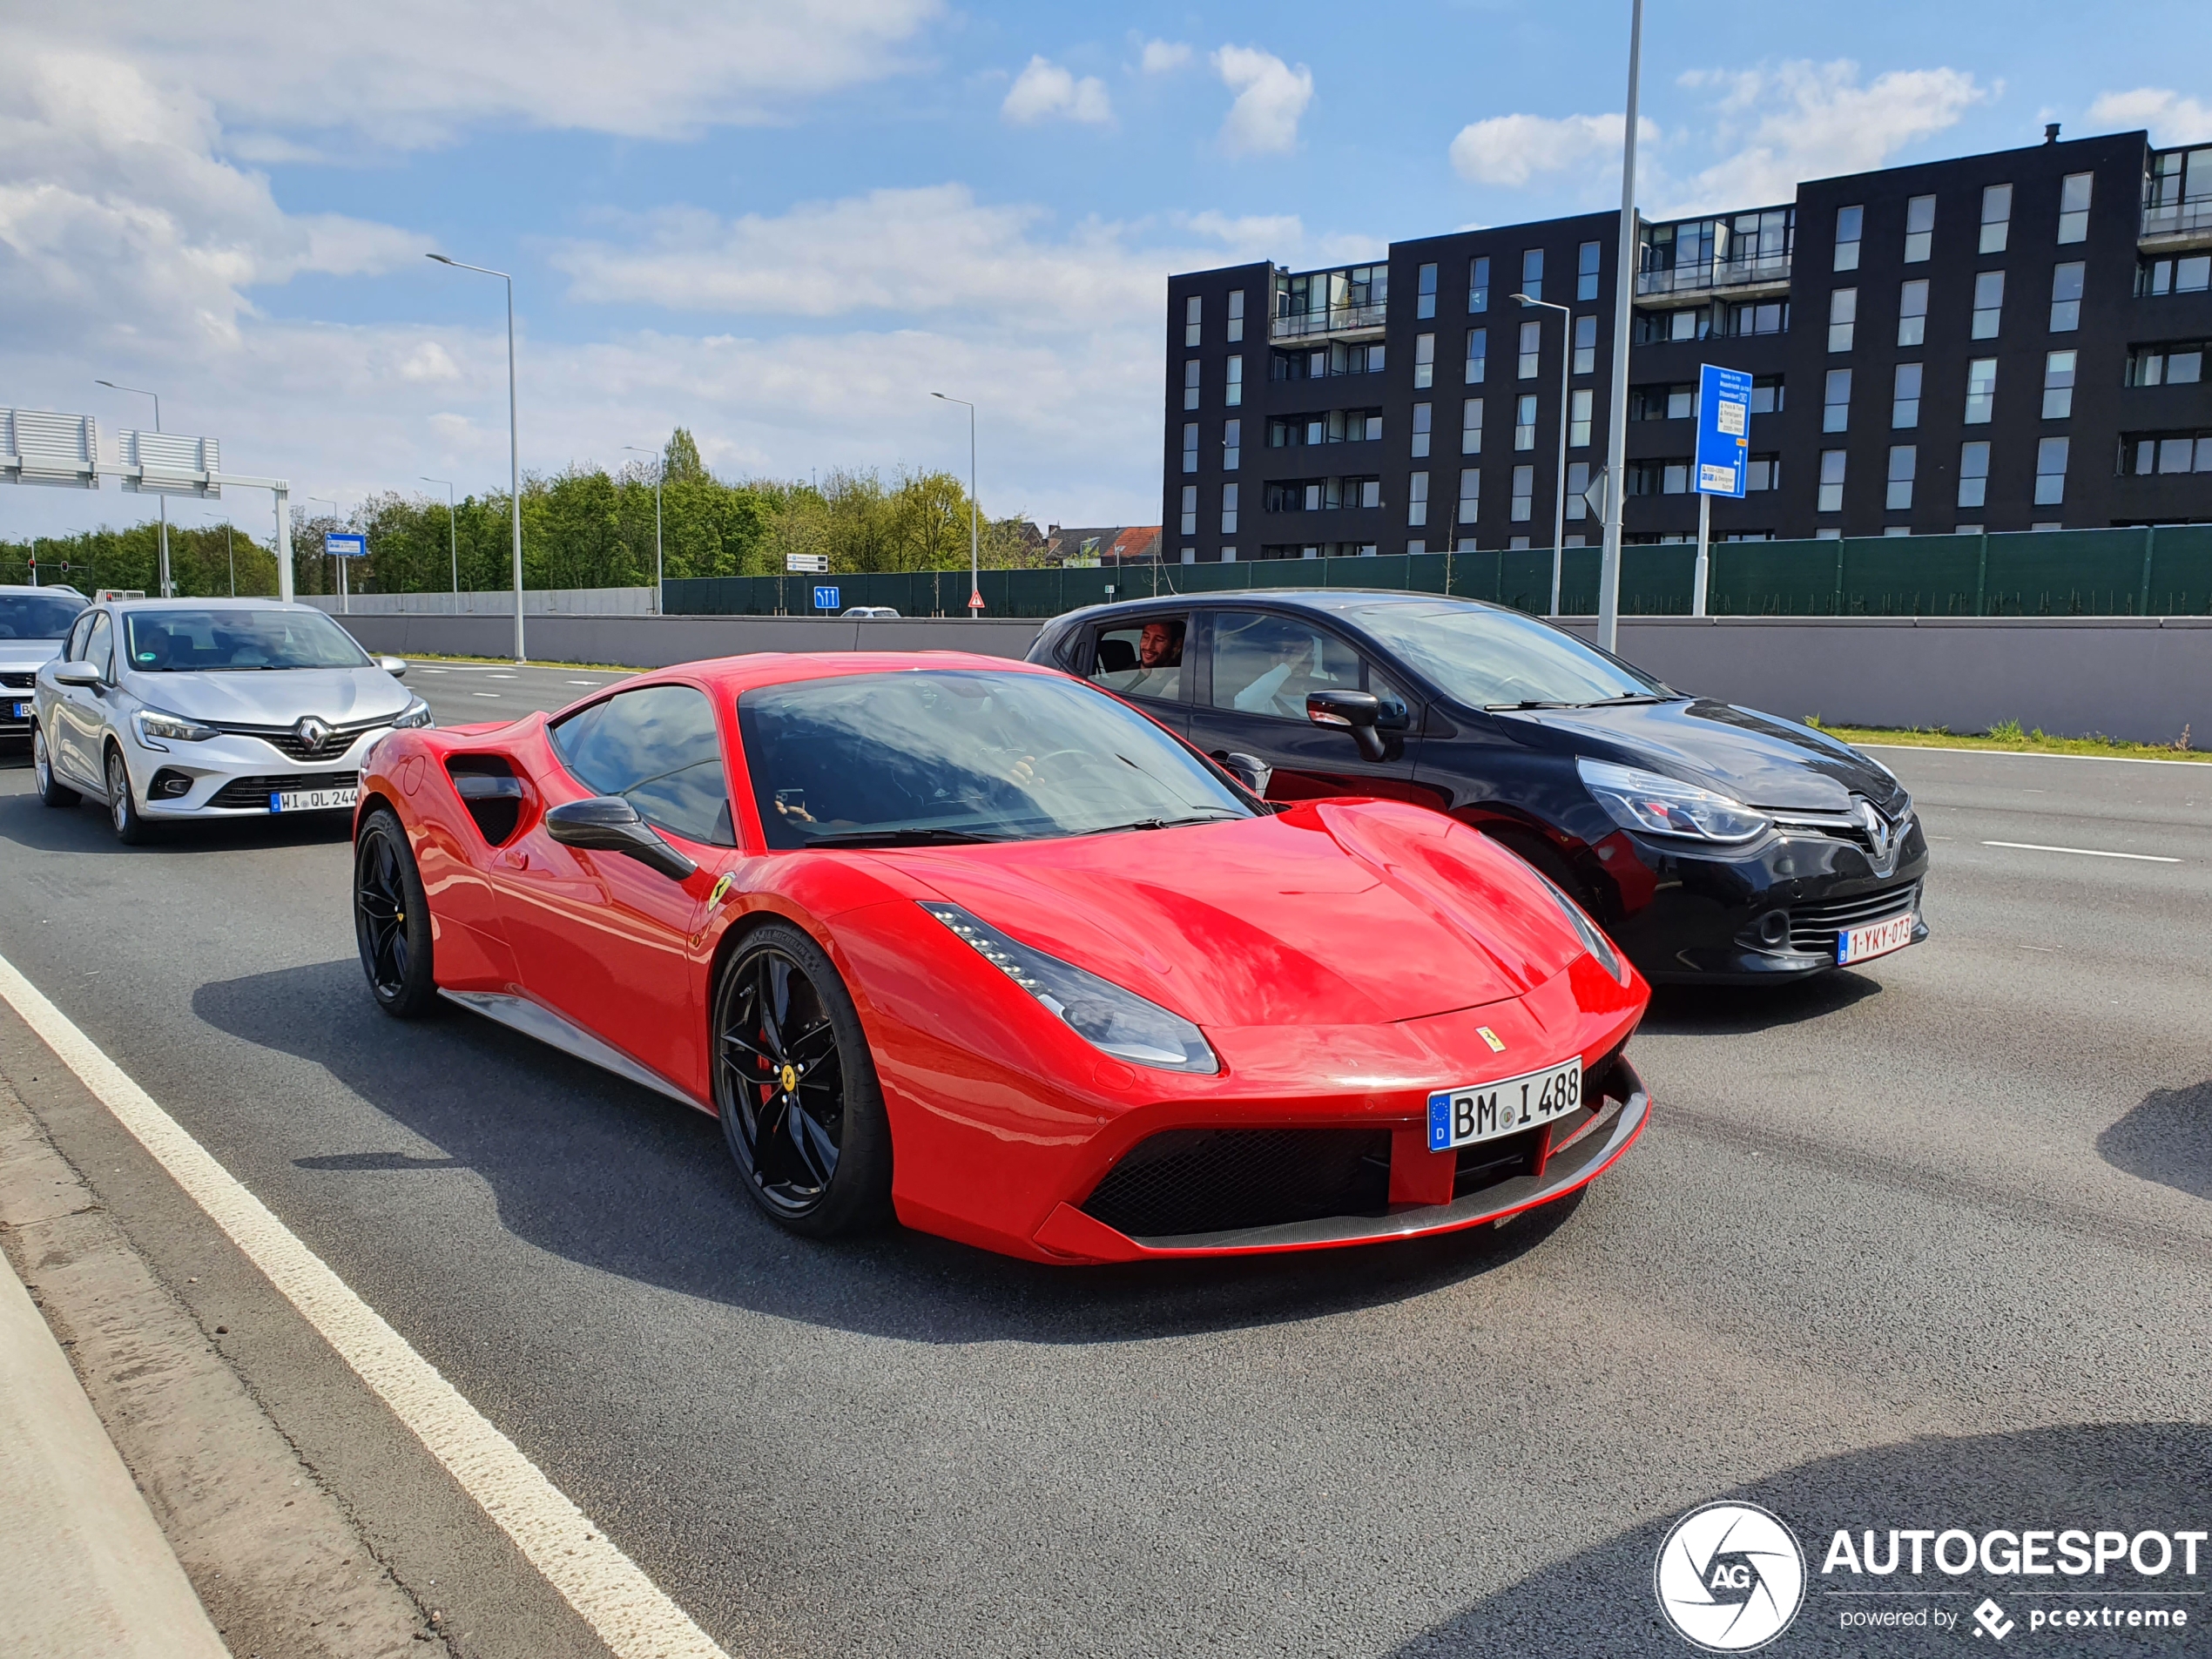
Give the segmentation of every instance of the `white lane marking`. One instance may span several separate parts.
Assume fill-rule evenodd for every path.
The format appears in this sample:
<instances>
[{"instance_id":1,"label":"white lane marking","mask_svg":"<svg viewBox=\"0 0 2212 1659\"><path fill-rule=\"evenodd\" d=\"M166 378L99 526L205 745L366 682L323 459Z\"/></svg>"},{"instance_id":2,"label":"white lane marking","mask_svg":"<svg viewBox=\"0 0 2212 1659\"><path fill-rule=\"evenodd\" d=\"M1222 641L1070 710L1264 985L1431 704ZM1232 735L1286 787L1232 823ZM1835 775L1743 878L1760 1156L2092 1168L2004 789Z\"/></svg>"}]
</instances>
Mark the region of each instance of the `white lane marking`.
<instances>
[{"instance_id":1,"label":"white lane marking","mask_svg":"<svg viewBox=\"0 0 2212 1659\"><path fill-rule=\"evenodd\" d=\"M586 680L570 679L563 683L571 685L596 686L603 682L592 680Z\"/></svg>"},{"instance_id":2,"label":"white lane marking","mask_svg":"<svg viewBox=\"0 0 2212 1659\"><path fill-rule=\"evenodd\" d=\"M2180 858L2110 851L1985 840L1981 844L1987 846L2170 864L2177 864L2182 861Z\"/></svg>"},{"instance_id":3,"label":"white lane marking","mask_svg":"<svg viewBox=\"0 0 2212 1659\"><path fill-rule=\"evenodd\" d=\"M727 1655L509 1440L202 1146L5 959L0 957L0 995L137 1139L448 1471L619 1659L729 1659Z\"/></svg>"},{"instance_id":4,"label":"white lane marking","mask_svg":"<svg viewBox=\"0 0 2212 1659\"><path fill-rule=\"evenodd\" d=\"M470 693L473 697L496 699L500 698L502 694L489 692L475 691Z\"/></svg>"},{"instance_id":5,"label":"white lane marking","mask_svg":"<svg viewBox=\"0 0 2212 1659\"><path fill-rule=\"evenodd\" d=\"M1929 745L1904 745L1863 742L1851 745L1860 749L1881 749L1893 752L1966 754L2020 759L2134 764L2169 765L2203 767L2212 764L2203 761L2168 760L2155 757L2085 755L2027 751L2013 751Z\"/></svg>"}]
</instances>

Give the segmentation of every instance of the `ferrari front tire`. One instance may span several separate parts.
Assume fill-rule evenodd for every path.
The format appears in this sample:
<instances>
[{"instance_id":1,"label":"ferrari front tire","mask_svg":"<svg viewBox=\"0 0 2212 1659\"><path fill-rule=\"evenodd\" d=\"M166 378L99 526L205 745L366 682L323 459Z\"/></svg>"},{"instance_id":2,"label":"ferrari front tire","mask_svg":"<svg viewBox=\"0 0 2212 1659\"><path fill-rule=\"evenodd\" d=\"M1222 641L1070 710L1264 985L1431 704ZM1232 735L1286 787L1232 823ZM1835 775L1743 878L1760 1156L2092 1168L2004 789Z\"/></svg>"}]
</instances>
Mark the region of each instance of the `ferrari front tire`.
<instances>
[{"instance_id":1,"label":"ferrari front tire","mask_svg":"<svg viewBox=\"0 0 2212 1659\"><path fill-rule=\"evenodd\" d=\"M825 951L801 928L779 921L764 924L744 938L718 981L711 1007L715 1103L729 1150L754 1201L778 1224L806 1236L827 1238L880 1226L891 1217L892 1143L877 1074L855 1005Z\"/></svg>"},{"instance_id":2,"label":"ferrari front tire","mask_svg":"<svg viewBox=\"0 0 2212 1659\"><path fill-rule=\"evenodd\" d=\"M418 868L404 829L394 812L381 806L371 811L356 842L354 898L357 946L372 994L380 1008L398 1019L415 1019L431 1012L436 1003L429 911Z\"/></svg>"},{"instance_id":3,"label":"ferrari front tire","mask_svg":"<svg viewBox=\"0 0 2212 1659\"><path fill-rule=\"evenodd\" d=\"M50 808L65 808L76 806L80 799L78 793L61 784L55 772L42 727L34 725L32 731L32 752L34 776L37 792L44 805Z\"/></svg>"}]
</instances>

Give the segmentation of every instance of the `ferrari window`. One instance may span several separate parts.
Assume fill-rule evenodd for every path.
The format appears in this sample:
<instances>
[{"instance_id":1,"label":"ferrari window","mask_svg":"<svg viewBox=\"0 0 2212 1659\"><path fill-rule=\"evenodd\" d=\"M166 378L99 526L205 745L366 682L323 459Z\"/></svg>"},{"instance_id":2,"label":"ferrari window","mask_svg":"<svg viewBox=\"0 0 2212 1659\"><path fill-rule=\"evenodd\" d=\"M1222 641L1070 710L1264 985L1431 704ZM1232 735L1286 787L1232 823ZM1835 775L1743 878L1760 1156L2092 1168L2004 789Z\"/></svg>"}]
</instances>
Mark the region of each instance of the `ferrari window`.
<instances>
[{"instance_id":1,"label":"ferrari window","mask_svg":"<svg viewBox=\"0 0 2212 1659\"><path fill-rule=\"evenodd\" d=\"M1628 700L1667 699L1674 695L1662 684L1541 621L1511 611L1440 600L1361 604L1347 612L1351 619L1456 700L1477 708L1575 707Z\"/></svg>"},{"instance_id":2,"label":"ferrari window","mask_svg":"<svg viewBox=\"0 0 2212 1659\"><path fill-rule=\"evenodd\" d=\"M1042 839L1252 816L1252 808L1184 745L1122 702L1073 680L1035 673L929 670L820 678L746 691L737 707L765 837L772 848L920 845Z\"/></svg>"},{"instance_id":3,"label":"ferrari window","mask_svg":"<svg viewBox=\"0 0 2212 1659\"><path fill-rule=\"evenodd\" d=\"M1101 686L1121 695L1178 701L1184 697L1182 669L1187 623L1182 617L1151 618L1101 631L1096 643L1091 678Z\"/></svg>"},{"instance_id":4,"label":"ferrari window","mask_svg":"<svg viewBox=\"0 0 2212 1659\"><path fill-rule=\"evenodd\" d=\"M139 672L356 668L368 665L370 659L345 631L318 610L213 609L130 610L123 613L128 667Z\"/></svg>"},{"instance_id":5,"label":"ferrari window","mask_svg":"<svg viewBox=\"0 0 2212 1659\"><path fill-rule=\"evenodd\" d=\"M686 685L658 685L618 694L569 717L550 728L552 745L569 771L594 794L626 798L647 823L696 842L725 846L735 845L730 800L712 705L706 694Z\"/></svg>"},{"instance_id":6,"label":"ferrari window","mask_svg":"<svg viewBox=\"0 0 2212 1659\"><path fill-rule=\"evenodd\" d=\"M68 595L32 593L0 594L0 639L61 640L70 631L71 625L85 607L83 600Z\"/></svg>"},{"instance_id":7,"label":"ferrari window","mask_svg":"<svg viewBox=\"0 0 2212 1659\"><path fill-rule=\"evenodd\" d=\"M1212 700L1215 707L1305 721L1307 694L1324 690L1371 690L1386 704L1384 725L1402 724L1407 710L1404 697L1372 671L1358 652L1334 635L1293 618L1264 614L1229 611L1216 615L1212 635Z\"/></svg>"}]
</instances>

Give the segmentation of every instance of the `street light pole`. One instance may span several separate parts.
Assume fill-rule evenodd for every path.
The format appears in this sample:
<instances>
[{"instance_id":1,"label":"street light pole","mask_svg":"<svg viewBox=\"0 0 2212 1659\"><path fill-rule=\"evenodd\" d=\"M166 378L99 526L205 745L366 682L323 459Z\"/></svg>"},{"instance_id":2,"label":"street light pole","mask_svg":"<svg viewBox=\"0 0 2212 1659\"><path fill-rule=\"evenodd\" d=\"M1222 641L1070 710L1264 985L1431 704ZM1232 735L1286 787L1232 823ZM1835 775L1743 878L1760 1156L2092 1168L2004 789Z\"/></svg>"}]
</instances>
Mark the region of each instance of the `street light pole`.
<instances>
[{"instance_id":1,"label":"street light pole","mask_svg":"<svg viewBox=\"0 0 2212 1659\"><path fill-rule=\"evenodd\" d=\"M159 510L158 558L158 585L160 597L165 599L172 597L171 569L165 493L158 493ZM156 430L158 435L163 430L158 395L149 391L125 387L108 380L96 380L96 383L113 389L149 396L153 401Z\"/></svg>"},{"instance_id":2,"label":"street light pole","mask_svg":"<svg viewBox=\"0 0 2212 1659\"><path fill-rule=\"evenodd\" d=\"M448 490L449 543L452 563L453 593L458 595L457 563L457 529L455 511L452 481L434 478L420 475L421 481L442 483Z\"/></svg>"},{"instance_id":3,"label":"street light pole","mask_svg":"<svg viewBox=\"0 0 2212 1659\"><path fill-rule=\"evenodd\" d=\"M968 408L970 414L971 436L971 475L970 488L971 524L971 597L969 606L970 620L978 619L980 613L980 574L978 513L976 489L976 412L974 404L965 400L949 397L940 392L933 392L932 397Z\"/></svg>"},{"instance_id":4,"label":"street light pole","mask_svg":"<svg viewBox=\"0 0 2212 1659\"><path fill-rule=\"evenodd\" d=\"M1558 419L1558 447L1549 616L1555 618L1560 615L1567 463L1568 414L1572 354L1572 307L1515 293L1513 298L1523 307L1554 310L1562 314L1561 389Z\"/></svg>"},{"instance_id":5,"label":"street light pole","mask_svg":"<svg viewBox=\"0 0 2212 1659\"><path fill-rule=\"evenodd\" d=\"M654 587L653 612L659 615L662 609L662 592L664 582L662 524L662 488L665 467L665 453L646 450L639 446L624 445L626 451L656 455L655 496L656 507L656 577Z\"/></svg>"},{"instance_id":6,"label":"street light pole","mask_svg":"<svg viewBox=\"0 0 2212 1659\"><path fill-rule=\"evenodd\" d=\"M526 661L523 597L523 536L519 483L519 443L516 381L513 289L511 274L462 262L442 254L431 253L425 257L452 267L498 277L506 283L510 420L510 495L512 512L512 572L515 597L514 659L519 665Z\"/></svg>"},{"instance_id":7,"label":"street light pole","mask_svg":"<svg viewBox=\"0 0 2212 1659\"><path fill-rule=\"evenodd\" d=\"M1608 465L1610 482L1607 491L1601 575L1597 644L1607 651L1616 650L1625 482L1625 449L1633 286L1635 280L1638 238L1635 189L1642 0L1633 0L1624 128L1622 188L1615 274L1615 303L1608 423Z\"/></svg>"},{"instance_id":8,"label":"street light pole","mask_svg":"<svg viewBox=\"0 0 2212 1659\"><path fill-rule=\"evenodd\" d=\"M334 587L342 585L342 563L334 556L328 556L332 567L332 577ZM333 498L316 497L310 496L302 496L304 501L322 502L331 506L334 510L332 516L334 523L337 522L340 503Z\"/></svg>"}]
</instances>

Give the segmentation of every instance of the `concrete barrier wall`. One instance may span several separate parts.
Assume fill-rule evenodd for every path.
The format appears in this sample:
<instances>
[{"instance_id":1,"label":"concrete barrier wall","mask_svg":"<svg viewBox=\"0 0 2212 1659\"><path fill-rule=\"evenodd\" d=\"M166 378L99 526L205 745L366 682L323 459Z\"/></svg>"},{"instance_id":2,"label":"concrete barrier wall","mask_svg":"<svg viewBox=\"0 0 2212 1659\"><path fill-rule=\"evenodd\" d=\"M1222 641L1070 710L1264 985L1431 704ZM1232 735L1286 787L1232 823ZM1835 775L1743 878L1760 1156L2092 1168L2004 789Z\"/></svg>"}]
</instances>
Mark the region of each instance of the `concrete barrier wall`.
<instances>
[{"instance_id":1,"label":"concrete barrier wall","mask_svg":"<svg viewBox=\"0 0 2212 1659\"><path fill-rule=\"evenodd\" d=\"M2061 736L2098 733L2145 742L2172 742L2188 726L2195 744L2212 746L2212 618L2022 618L1623 617L1619 629L1622 654L1677 688L1797 719L1810 714L1838 725L1941 727L1968 733L2010 718ZM533 659L650 667L758 651L963 650L1013 659L1024 656L1042 624L1031 620L909 619L867 622L798 617L546 617L529 622L527 646ZM512 618L409 616L339 617L371 651L499 658L512 652ZM1588 638L1595 623L1578 617L1567 625Z\"/></svg>"}]
</instances>

